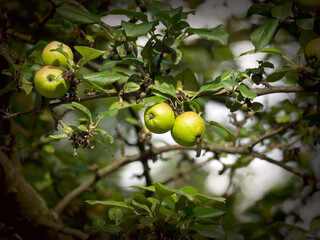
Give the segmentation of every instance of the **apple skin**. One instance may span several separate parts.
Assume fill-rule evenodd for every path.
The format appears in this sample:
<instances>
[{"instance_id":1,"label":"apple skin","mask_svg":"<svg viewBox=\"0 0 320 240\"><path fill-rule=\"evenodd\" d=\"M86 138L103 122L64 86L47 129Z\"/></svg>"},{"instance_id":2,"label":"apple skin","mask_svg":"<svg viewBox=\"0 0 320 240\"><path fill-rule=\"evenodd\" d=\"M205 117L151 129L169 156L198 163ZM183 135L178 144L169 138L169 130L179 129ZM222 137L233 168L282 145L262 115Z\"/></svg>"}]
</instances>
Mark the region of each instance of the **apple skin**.
<instances>
[{"instance_id":1,"label":"apple skin","mask_svg":"<svg viewBox=\"0 0 320 240\"><path fill-rule=\"evenodd\" d=\"M161 103L150 107L147 107L144 114L145 125L151 132L160 134L163 133L170 131L174 125L175 117L174 113L170 106L166 103Z\"/></svg>"},{"instance_id":2,"label":"apple skin","mask_svg":"<svg viewBox=\"0 0 320 240\"><path fill-rule=\"evenodd\" d=\"M37 90L42 96L49 98L59 98L65 95L68 91L70 87L70 82L62 77L62 73L67 70L66 69L61 67L51 66L45 66L43 67L37 71L34 77L34 83Z\"/></svg>"},{"instance_id":3,"label":"apple skin","mask_svg":"<svg viewBox=\"0 0 320 240\"><path fill-rule=\"evenodd\" d=\"M312 68L317 69L320 67L320 38L316 38L312 40L305 46L304 53L307 64L311 66Z\"/></svg>"},{"instance_id":4,"label":"apple skin","mask_svg":"<svg viewBox=\"0 0 320 240\"><path fill-rule=\"evenodd\" d=\"M320 9L320 1L318 0L296 0L296 3L298 7L306 11L315 12Z\"/></svg>"},{"instance_id":5,"label":"apple skin","mask_svg":"<svg viewBox=\"0 0 320 240\"><path fill-rule=\"evenodd\" d=\"M54 41L50 43L43 49L42 54L42 58L44 65L57 66L61 67L68 68L68 64L67 59L64 55L56 51L50 51L57 48L62 48L62 50L66 52L71 60L73 60L73 53L70 47L62 42Z\"/></svg>"},{"instance_id":6,"label":"apple skin","mask_svg":"<svg viewBox=\"0 0 320 240\"><path fill-rule=\"evenodd\" d=\"M182 146L189 147L193 146L197 144L203 139L205 130L205 125L203 119L197 113L190 111L183 113L176 118L174 125L171 131L171 134L173 138L178 144Z\"/></svg>"}]
</instances>

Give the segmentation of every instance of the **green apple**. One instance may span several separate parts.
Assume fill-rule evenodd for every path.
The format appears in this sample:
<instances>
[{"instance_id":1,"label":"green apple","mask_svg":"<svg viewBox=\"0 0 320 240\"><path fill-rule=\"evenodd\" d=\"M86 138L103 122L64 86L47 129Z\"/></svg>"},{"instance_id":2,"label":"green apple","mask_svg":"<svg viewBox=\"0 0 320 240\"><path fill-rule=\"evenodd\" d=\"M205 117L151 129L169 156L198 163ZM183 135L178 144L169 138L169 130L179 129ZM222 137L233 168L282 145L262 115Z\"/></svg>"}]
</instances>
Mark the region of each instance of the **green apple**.
<instances>
[{"instance_id":1,"label":"green apple","mask_svg":"<svg viewBox=\"0 0 320 240\"><path fill-rule=\"evenodd\" d=\"M153 106L149 107L145 110L144 117L146 127L152 132L155 133L163 133L167 132L172 129L175 120L175 116L173 111L170 106L166 103L161 103Z\"/></svg>"},{"instance_id":2,"label":"green apple","mask_svg":"<svg viewBox=\"0 0 320 240\"><path fill-rule=\"evenodd\" d=\"M298 7L304 10L312 12L315 12L320 9L320 1L318 0L296 0L296 3Z\"/></svg>"},{"instance_id":3,"label":"green apple","mask_svg":"<svg viewBox=\"0 0 320 240\"><path fill-rule=\"evenodd\" d=\"M64 55L56 51L50 51L54 49L60 48L65 52L68 54L69 59L73 60L73 53L70 47L62 42L54 41L50 43L43 49L42 54L42 59L44 63L44 65L57 66L68 68L68 64L67 59Z\"/></svg>"},{"instance_id":4,"label":"green apple","mask_svg":"<svg viewBox=\"0 0 320 240\"><path fill-rule=\"evenodd\" d=\"M51 66L45 66L43 67L37 71L34 77L34 83L37 90L42 96L49 98L59 98L65 95L69 89L70 87L70 82L62 77L62 73L67 70L66 69L61 67Z\"/></svg>"},{"instance_id":5,"label":"green apple","mask_svg":"<svg viewBox=\"0 0 320 240\"><path fill-rule=\"evenodd\" d=\"M173 138L176 142L182 146L188 147L196 145L201 142L204 136L205 129L205 125L203 119L197 113L190 111L183 113L177 117L174 123L174 125L171 131L171 134Z\"/></svg>"},{"instance_id":6,"label":"green apple","mask_svg":"<svg viewBox=\"0 0 320 240\"><path fill-rule=\"evenodd\" d=\"M305 46L304 52L305 56L305 57L307 64L316 69L318 69L320 66L320 38L316 38L312 40Z\"/></svg>"}]
</instances>

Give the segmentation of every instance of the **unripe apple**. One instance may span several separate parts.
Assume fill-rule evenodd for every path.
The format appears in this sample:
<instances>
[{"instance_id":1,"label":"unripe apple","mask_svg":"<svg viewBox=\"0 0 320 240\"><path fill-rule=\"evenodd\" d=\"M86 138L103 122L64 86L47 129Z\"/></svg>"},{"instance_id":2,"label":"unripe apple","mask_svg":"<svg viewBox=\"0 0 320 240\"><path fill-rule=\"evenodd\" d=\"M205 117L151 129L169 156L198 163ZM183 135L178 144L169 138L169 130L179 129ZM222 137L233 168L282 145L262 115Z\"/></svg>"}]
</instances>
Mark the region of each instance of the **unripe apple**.
<instances>
[{"instance_id":1,"label":"unripe apple","mask_svg":"<svg viewBox=\"0 0 320 240\"><path fill-rule=\"evenodd\" d=\"M42 54L42 58L44 65L57 66L68 68L68 65L67 58L62 54L57 51L50 51L54 49L60 48L69 55L69 59L73 60L73 53L70 47L62 42L54 41L50 43L43 49Z\"/></svg>"},{"instance_id":2,"label":"unripe apple","mask_svg":"<svg viewBox=\"0 0 320 240\"><path fill-rule=\"evenodd\" d=\"M175 120L175 116L173 111L170 106L166 103L161 103L147 108L144 115L145 124L146 126L151 132L160 134L163 133L167 132L172 129Z\"/></svg>"},{"instance_id":3,"label":"unripe apple","mask_svg":"<svg viewBox=\"0 0 320 240\"><path fill-rule=\"evenodd\" d=\"M37 90L42 96L49 98L59 98L66 94L70 87L70 82L62 77L62 73L67 70L66 69L61 67L51 66L45 66L43 67L37 71L34 77L34 83Z\"/></svg>"},{"instance_id":4,"label":"unripe apple","mask_svg":"<svg viewBox=\"0 0 320 240\"><path fill-rule=\"evenodd\" d=\"M316 38L312 40L305 46L304 52L305 56L305 57L307 64L316 69L318 69L320 66L320 38Z\"/></svg>"},{"instance_id":5,"label":"unripe apple","mask_svg":"<svg viewBox=\"0 0 320 240\"><path fill-rule=\"evenodd\" d=\"M200 142L201 142L204 136L205 129L205 125L203 119L197 113L190 111L183 113L177 117L174 123L174 125L171 131L171 134L173 138L176 142L182 146L188 147L196 145Z\"/></svg>"}]
</instances>

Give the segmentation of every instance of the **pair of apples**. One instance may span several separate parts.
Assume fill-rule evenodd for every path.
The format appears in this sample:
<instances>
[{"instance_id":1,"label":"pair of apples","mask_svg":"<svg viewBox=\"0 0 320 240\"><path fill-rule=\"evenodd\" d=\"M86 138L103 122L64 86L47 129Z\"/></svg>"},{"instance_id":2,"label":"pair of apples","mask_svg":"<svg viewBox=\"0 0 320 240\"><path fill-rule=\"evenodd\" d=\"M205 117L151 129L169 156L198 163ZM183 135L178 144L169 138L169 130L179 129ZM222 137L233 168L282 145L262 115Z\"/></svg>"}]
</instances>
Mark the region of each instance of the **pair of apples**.
<instances>
[{"instance_id":1,"label":"pair of apples","mask_svg":"<svg viewBox=\"0 0 320 240\"><path fill-rule=\"evenodd\" d=\"M49 98L59 98L65 95L68 91L70 87L70 82L62 77L63 72L67 71L68 65L68 60L64 55L57 51L51 51L55 49L60 48L68 54L69 59L73 60L73 53L70 47L63 43L57 41L53 41L44 48L42 52L42 59L45 66L39 69L36 73L34 77L34 83L37 90L42 96Z\"/></svg>"},{"instance_id":2,"label":"pair of apples","mask_svg":"<svg viewBox=\"0 0 320 240\"><path fill-rule=\"evenodd\" d=\"M171 130L171 134L173 138L176 142L182 146L189 147L196 145L201 142L204 136L205 129L205 125L203 119L197 113L190 111L185 112L180 115L175 119L174 113L170 106L166 103L161 103L147 108L144 114L144 118L146 127L152 132L161 134L167 132Z\"/></svg>"}]
</instances>

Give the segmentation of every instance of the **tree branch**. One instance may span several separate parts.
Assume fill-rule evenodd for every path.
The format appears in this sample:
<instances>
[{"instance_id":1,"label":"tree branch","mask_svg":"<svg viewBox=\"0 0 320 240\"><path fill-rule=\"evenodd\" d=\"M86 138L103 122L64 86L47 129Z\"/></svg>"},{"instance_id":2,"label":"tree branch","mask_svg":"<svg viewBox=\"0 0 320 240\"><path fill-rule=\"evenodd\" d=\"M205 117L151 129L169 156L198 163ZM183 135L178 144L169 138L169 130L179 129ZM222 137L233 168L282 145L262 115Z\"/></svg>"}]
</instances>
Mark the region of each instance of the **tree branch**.
<instances>
[{"instance_id":1,"label":"tree branch","mask_svg":"<svg viewBox=\"0 0 320 240\"><path fill-rule=\"evenodd\" d=\"M254 157L256 157L269 162L278 166L290 172L303 178L311 179L312 180L316 181L320 181L320 178L307 173L303 172L300 170L296 168L289 166L284 163L280 161L275 161L277 160L272 159L265 155L257 152L251 152L250 155Z\"/></svg>"}]
</instances>

